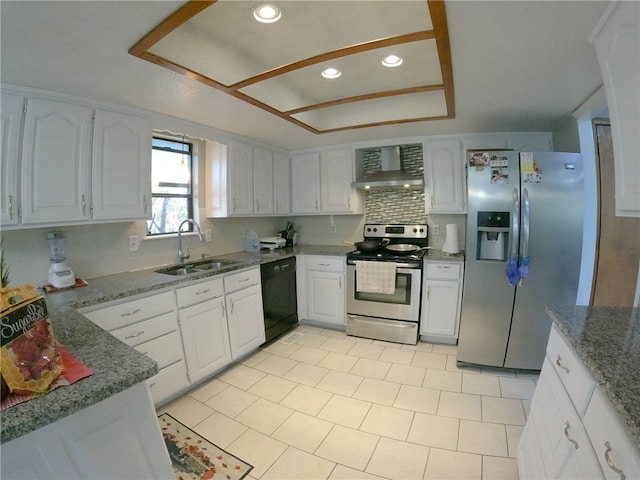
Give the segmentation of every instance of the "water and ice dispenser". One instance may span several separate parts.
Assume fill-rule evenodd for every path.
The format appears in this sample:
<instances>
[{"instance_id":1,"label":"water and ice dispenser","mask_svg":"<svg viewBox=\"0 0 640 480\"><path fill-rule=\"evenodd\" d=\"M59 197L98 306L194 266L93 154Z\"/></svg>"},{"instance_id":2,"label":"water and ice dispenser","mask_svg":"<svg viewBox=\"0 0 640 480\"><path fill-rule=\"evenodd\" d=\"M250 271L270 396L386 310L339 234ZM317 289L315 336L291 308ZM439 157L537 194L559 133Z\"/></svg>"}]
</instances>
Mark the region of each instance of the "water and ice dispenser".
<instances>
[{"instance_id":1,"label":"water and ice dispenser","mask_svg":"<svg viewBox=\"0 0 640 480\"><path fill-rule=\"evenodd\" d=\"M481 211L477 211L477 241L476 260L503 261L507 261L508 257L508 238L510 225L509 221L510 217L510 212Z\"/></svg>"}]
</instances>

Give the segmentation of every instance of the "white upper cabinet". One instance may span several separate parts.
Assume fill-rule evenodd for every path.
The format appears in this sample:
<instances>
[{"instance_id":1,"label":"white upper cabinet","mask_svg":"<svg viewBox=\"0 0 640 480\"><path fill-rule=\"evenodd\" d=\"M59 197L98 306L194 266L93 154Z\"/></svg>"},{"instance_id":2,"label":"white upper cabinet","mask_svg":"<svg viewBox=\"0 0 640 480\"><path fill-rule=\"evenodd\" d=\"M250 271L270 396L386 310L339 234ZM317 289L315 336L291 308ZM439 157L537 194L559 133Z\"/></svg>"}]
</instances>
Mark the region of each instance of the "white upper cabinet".
<instances>
[{"instance_id":1,"label":"white upper cabinet","mask_svg":"<svg viewBox=\"0 0 640 480\"><path fill-rule=\"evenodd\" d=\"M292 158L292 213L321 213L325 214L338 213L363 213L363 205L362 194L351 187L354 177L354 163L353 154L351 149L334 150L297 155Z\"/></svg>"},{"instance_id":2,"label":"white upper cabinet","mask_svg":"<svg viewBox=\"0 0 640 480\"><path fill-rule=\"evenodd\" d=\"M612 129L612 137L614 152L615 178L615 194L616 216L640 216L640 145L638 141L638 132L640 132L640 39L640 3L635 1L629 2L620 2L609 5L599 25L590 38L595 46L602 73Z\"/></svg>"},{"instance_id":3,"label":"white upper cabinet","mask_svg":"<svg viewBox=\"0 0 640 480\"><path fill-rule=\"evenodd\" d=\"M539 152L553 150L552 133L538 132L531 132L529 133L492 133L476 135L471 135L463 137L463 147L465 152L468 150L480 150L485 149L489 150L506 149L518 151Z\"/></svg>"},{"instance_id":4,"label":"white upper cabinet","mask_svg":"<svg viewBox=\"0 0 640 480\"><path fill-rule=\"evenodd\" d=\"M460 142L455 140L423 142L423 154L425 171L426 193L425 197L426 205L426 211L430 213L465 213L465 207L464 197L465 193L463 169L463 161Z\"/></svg>"},{"instance_id":5,"label":"white upper cabinet","mask_svg":"<svg viewBox=\"0 0 640 480\"><path fill-rule=\"evenodd\" d=\"M271 151L257 147L253 147L253 195L254 199L253 212L259 215L266 215L274 213L274 167L273 154Z\"/></svg>"},{"instance_id":6,"label":"white upper cabinet","mask_svg":"<svg viewBox=\"0 0 640 480\"><path fill-rule=\"evenodd\" d=\"M0 194L0 222L1 226L18 224L18 208L19 204L18 191L19 182L18 171L20 130L23 112L24 98L20 96L6 94L2 94L0 102L1 112L1 124L0 149L1 153Z\"/></svg>"},{"instance_id":7,"label":"white upper cabinet","mask_svg":"<svg viewBox=\"0 0 640 480\"><path fill-rule=\"evenodd\" d=\"M88 221L90 217L90 172L92 123L93 109L87 106L42 99L28 99L24 128L22 160L22 224L74 222Z\"/></svg>"},{"instance_id":8,"label":"white upper cabinet","mask_svg":"<svg viewBox=\"0 0 640 480\"><path fill-rule=\"evenodd\" d=\"M361 196L351 185L354 180L354 158L352 149L341 149L321 152L320 156L321 202L322 211L329 213L362 213Z\"/></svg>"},{"instance_id":9,"label":"white upper cabinet","mask_svg":"<svg viewBox=\"0 0 640 480\"><path fill-rule=\"evenodd\" d=\"M231 141L229 145L228 180L228 189L229 215L250 215L254 213L253 200L253 146L235 141Z\"/></svg>"},{"instance_id":10,"label":"white upper cabinet","mask_svg":"<svg viewBox=\"0 0 640 480\"><path fill-rule=\"evenodd\" d=\"M275 153L267 149L232 140L227 150L223 145L213 142L207 142L207 161L206 174L207 188L206 213L208 217L280 215L290 213L290 184L289 157L280 153Z\"/></svg>"},{"instance_id":11,"label":"white upper cabinet","mask_svg":"<svg viewBox=\"0 0 640 480\"><path fill-rule=\"evenodd\" d=\"M274 213L277 215L285 215L290 214L291 210L291 162L289 156L279 153L273 153L273 182L274 204Z\"/></svg>"},{"instance_id":12,"label":"white upper cabinet","mask_svg":"<svg viewBox=\"0 0 640 480\"><path fill-rule=\"evenodd\" d=\"M315 213L320 213L320 172L319 153L302 154L293 156L291 160L291 184L292 206L292 213L296 214Z\"/></svg>"},{"instance_id":13,"label":"white upper cabinet","mask_svg":"<svg viewBox=\"0 0 640 480\"><path fill-rule=\"evenodd\" d=\"M93 218L97 220L142 219L149 217L151 194L151 126L148 119L108 111L96 110L95 115L94 136L93 140L92 207Z\"/></svg>"}]
</instances>

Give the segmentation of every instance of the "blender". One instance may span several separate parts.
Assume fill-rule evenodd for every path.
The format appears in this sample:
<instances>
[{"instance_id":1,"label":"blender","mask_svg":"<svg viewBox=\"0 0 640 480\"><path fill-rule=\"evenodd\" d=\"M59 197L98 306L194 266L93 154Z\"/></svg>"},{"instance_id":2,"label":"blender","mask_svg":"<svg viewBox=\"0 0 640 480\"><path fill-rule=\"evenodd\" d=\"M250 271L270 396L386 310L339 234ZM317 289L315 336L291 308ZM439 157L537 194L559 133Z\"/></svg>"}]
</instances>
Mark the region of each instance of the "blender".
<instances>
[{"instance_id":1,"label":"blender","mask_svg":"<svg viewBox=\"0 0 640 480\"><path fill-rule=\"evenodd\" d=\"M49 245L51 262L48 274L48 281L53 287L60 288L70 287L75 285L75 276L73 270L65 263L66 257L66 246L64 233L60 231L52 231L47 233L47 238Z\"/></svg>"}]
</instances>

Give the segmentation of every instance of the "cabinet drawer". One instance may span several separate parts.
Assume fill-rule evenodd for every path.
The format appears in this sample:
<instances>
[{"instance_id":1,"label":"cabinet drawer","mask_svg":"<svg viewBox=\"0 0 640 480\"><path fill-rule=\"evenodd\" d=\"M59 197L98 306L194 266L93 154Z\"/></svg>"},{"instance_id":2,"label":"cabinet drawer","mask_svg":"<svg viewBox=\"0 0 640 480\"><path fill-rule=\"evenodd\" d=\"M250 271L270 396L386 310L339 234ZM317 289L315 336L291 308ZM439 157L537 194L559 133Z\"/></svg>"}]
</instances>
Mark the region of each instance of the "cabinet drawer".
<instances>
[{"instance_id":1,"label":"cabinet drawer","mask_svg":"<svg viewBox=\"0 0 640 480\"><path fill-rule=\"evenodd\" d=\"M227 293L233 292L247 287L260 284L260 272L259 268L252 269L229 275L224 277L224 291Z\"/></svg>"},{"instance_id":2,"label":"cabinet drawer","mask_svg":"<svg viewBox=\"0 0 640 480\"><path fill-rule=\"evenodd\" d=\"M306 257L307 270L329 271L338 272L344 272L346 260L345 258L339 258L316 256L312 256L310 257Z\"/></svg>"},{"instance_id":3,"label":"cabinet drawer","mask_svg":"<svg viewBox=\"0 0 640 480\"><path fill-rule=\"evenodd\" d=\"M151 358L157 362L160 369L183 359L182 346L180 335L175 331L163 336L135 346L138 351Z\"/></svg>"},{"instance_id":4,"label":"cabinet drawer","mask_svg":"<svg viewBox=\"0 0 640 480\"><path fill-rule=\"evenodd\" d=\"M83 314L93 322L105 330L109 331L153 317L157 316L175 309L175 303L173 292L166 292L161 294L155 295L89 312Z\"/></svg>"},{"instance_id":5,"label":"cabinet drawer","mask_svg":"<svg viewBox=\"0 0 640 480\"><path fill-rule=\"evenodd\" d=\"M197 303L222 296L224 293L223 281L221 277L215 279L206 281L185 287L179 288L176 291L178 307L181 308Z\"/></svg>"},{"instance_id":6,"label":"cabinet drawer","mask_svg":"<svg viewBox=\"0 0 640 480\"><path fill-rule=\"evenodd\" d=\"M619 480L622 476L613 469L619 469L629 479L634 478L640 471L640 456L621 424L620 420L597 386L588 407L584 419L584 423L602 469L607 479Z\"/></svg>"},{"instance_id":7,"label":"cabinet drawer","mask_svg":"<svg viewBox=\"0 0 640 480\"><path fill-rule=\"evenodd\" d=\"M146 381L150 391L154 404L158 406L177 393L187 388L190 382L187 376L186 367L184 361L180 361L163 369L156 375Z\"/></svg>"},{"instance_id":8,"label":"cabinet drawer","mask_svg":"<svg viewBox=\"0 0 640 480\"><path fill-rule=\"evenodd\" d=\"M114 336L130 346L135 346L170 332L177 330L177 314L173 311L160 316L131 325L114 330L110 332Z\"/></svg>"},{"instance_id":9,"label":"cabinet drawer","mask_svg":"<svg viewBox=\"0 0 640 480\"><path fill-rule=\"evenodd\" d=\"M555 325L551 330L547 351L547 356L561 380L569 395L579 415L583 415L596 384L593 378L573 349L567 342Z\"/></svg>"},{"instance_id":10,"label":"cabinet drawer","mask_svg":"<svg viewBox=\"0 0 640 480\"><path fill-rule=\"evenodd\" d=\"M460 275L460 265L455 263L434 263L426 262L426 277L431 278L445 279L458 280Z\"/></svg>"}]
</instances>

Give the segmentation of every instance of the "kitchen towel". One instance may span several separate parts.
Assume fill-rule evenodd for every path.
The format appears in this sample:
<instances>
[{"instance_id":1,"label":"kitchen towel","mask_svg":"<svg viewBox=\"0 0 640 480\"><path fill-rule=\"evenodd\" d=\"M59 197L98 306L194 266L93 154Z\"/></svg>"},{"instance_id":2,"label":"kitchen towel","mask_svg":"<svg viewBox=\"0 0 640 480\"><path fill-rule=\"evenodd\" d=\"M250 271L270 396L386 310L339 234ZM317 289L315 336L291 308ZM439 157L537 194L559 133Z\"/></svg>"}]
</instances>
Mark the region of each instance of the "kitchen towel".
<instances>
[{"instance_id":1,"label":"kitchen towel","mask_svg":"<svg viewBox=\"0 0 640 480\"><path fill-rule=\"evenodd\" d=\"M443 252L451 254L455 254L459 253L458 240L458 232L456 224L446 224L446 239L443 248Z\"/></svg>"},{"instance_id":2,"label":"kitchen towel","mask_svg":"<svg viewBox=\"0 0 640 480\"><path fill-rule=\"evenodd\" d=\"M355 261L356 271L356 291L360 292L375 293L391 294L395 292L396 270L395 263L391 262L377 261Z\"/></svg>"}]
</instances>

